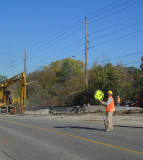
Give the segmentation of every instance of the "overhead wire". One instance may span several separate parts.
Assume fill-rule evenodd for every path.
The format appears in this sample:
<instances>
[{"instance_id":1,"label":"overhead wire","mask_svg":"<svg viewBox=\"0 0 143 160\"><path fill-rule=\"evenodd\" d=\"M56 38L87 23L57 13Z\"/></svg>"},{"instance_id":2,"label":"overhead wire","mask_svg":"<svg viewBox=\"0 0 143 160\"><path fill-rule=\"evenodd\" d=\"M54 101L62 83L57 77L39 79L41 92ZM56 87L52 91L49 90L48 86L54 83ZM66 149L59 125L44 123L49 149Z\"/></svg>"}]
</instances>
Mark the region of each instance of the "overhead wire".
<instances>
[{"instance_id":1,"label":"overhead wire","mask_svg":"<svg viewBox=\"0 0 143 160\"><path fill-rule=\"evenodd\" d=\"M91 14L92 15L101 11L107 8L112 6L112 5L116 4L121 1L123 0L118 0L116 1L111 3L97 10L86 15L88 18Z\"/></svg>"},{"instance_id":2,"label":"overhead wire","mask_svg":"<svg viewBox=\"0 0 143 160\"><path fill-rule=\"evenodd\" d=\"M127 23L128 22L139 17L143 16L143 12L142 14L137 15L133 17L119 22L113 25L111 25L107 27L102 28L94 32L92 32L92 34L96 34L97 33L105 30L110 29L121 24Z\"/></svg>"},{"instance_id":3,"label":"overhead wire","mask_svg":"<svg viewBox=\"0 0 143 160\"><path fill-rule=\"evenodd\" d=\"M120 65L125 66L137 63L141 63L141 59L140 61L136 61L124 64L124 63Z\"/></svg>"},{"instance_id":4,"label":"overhead wire","mask_svg":"<svg viewBox=\"0 0 143 160\"><path fill-rule=\"evenodd\" d=\"M120 32L133 27L135 26L143 23L143 21L142 21L140 22L139 22L135 24L122 28L113 32L108 33L104 35L94 38L91 39L94 40L97 39L95 40L102 38L103 38L110 35Z\"/></svg>"},{"instance_id":5,"label":"overhead wire","mask_svg":"<svg viewBox=\"0 0 143 160\"><path fill-rule=\"evenodd\" d=\"M135 55L143 53L143 50L135 52L132 53L129 53L123 56L120 56L113 58L101 61L97 62L100 64L101 63L107 62L108 60L108 62L119 59L132 56ZM87 64L90 65L92 64Z\"/></svg>"},{"instance_id":6,"label":"overhead wire","mask_svg":"<svg viewBox=\"0 0 143 160\"><path fill-rule=\"evenodd\" d=\"M101 20L114 14L126 9L135 5L139 3L143 2L142 0L139 1L134 3L130 5L119 10L111 13L100 18L94 20L90 22L87 22L90 24L97 21Z\"/></svg>"},{"instance_id":7,"label":"overhead wire","mask_svg":"<svg viewBox=\"0 0 143 160\"><path fill-rule=\"evenodd\" d=\"M98 12L112 5L117 3L118 2L120 1L115 1L117 2L114 2L104 7L97 11L95 12ZM77 22L73 24L75 24L79 21L75 21ZM128 2L130 0L126 1ZM82 19L81 17L80 21ZM68 26L67 29L69 28ZM71 24L71 26L72 26L72 25ZM59 33L60 33L60 32L59 31ZM43 42L43 41L42 40L42 42ZM41 47L41 46L40 45L40 47Z\"/></svg>"},{"instance_id":8,"label":"overhead wire","mask_svg":"<svg viewBox=\"0 0 143 160\"><path fill-rule=\"evenodd\" d=\"M102 31L109 28L111 29L111 27L113 27L117 25L121 24L134 19L135 18L140 17L142 15L143 15L143 14L139 14L141 15L138 15L136 16L121 22L111 26L104 28L94 32L91 33L94 34L98 32ZM105 37L106 36L114 33L128 28L127 26L126 28L124 28L120 30L118 30L114 32L108 34L102 37ZM131 27L138 24L143 23L141 22L136 24L135 24L131 26L128 27ZM35 52L37 53L34 52L34 54L39 53L39 51ZM97 39L101 37L96 37L96 39ZM51 46L55 44L54 42ZM94 40L93 38L92 40ZM81 40L81 39L80 38L80 40ZM46 48L47 48L47 47L46 46ZM44 49L45 49L45 48L44 47ZM42 48L42 50L43 50L43 49ZM41 50L40 49L40 51L41 51ZM31 57L31 54L30 55Z\"/></svg>"},{"instance_id":9,"label":"overhead wire","mask_svg":"<svg viewBox=\"0 0 143 160\"><path fill-rule=\"evenodd\" d=\"M41 44L42 43L50 39L51 38L59 36L58 37L60 36L57 34L64 34L62 33L66 31L66 33L69 28L71 31L71 26L73 28L74 25L77 25L77 23L80 24L82 24L78 22L84 18L83 16L82 18L81 18L72 24L63 29L51 36L46 39L39 42L35 44L30 47L25 47L29 49ZM114 4L118 3L118 2L122 0L118 0L114 2L113 2L108 5L106 5L106 6L102 8L87 15L88 16L89 16L94 13L98 13L100 11L104 10L105 8L109 8L108 7L113 5Z\"/></svg>"},{"instance_id":10,"label":"overhead wire","mask_svg":"<svg viewBox=\"0 0 143 160\"><path fill-rule=\"evenodd\" d=\"M131 5L137 4L135 3ZM125 4L124 2L123 4ZM128 1L127 0L127 2L128 2ZM139 0L139 2L140 2L140 1ZM120 6L121 6L121 5L120 4ZM54 45L54 44L53 43L53 45ZM47 47L46 46L46 48L47 48ZM44 47L44 49L45 49L45 48Z\"/></svg>"},{"instance_id":11,"label":"overhead wire","mask_svg":"<svg viewBox=\"0 0 143 160\"><path fill-rule=\"evenodd\" d=\"M38 54L40 50L41 51L53 46L56 44L58 44L56 43L60 41L61 42L63 40L65 40L65 38L68 38L72 35L76 33L83 28L83 26L79 28L76 30L76 31L69 34L65 37L61 37L56 41L50 44L45 46L44 44L45 47L43 48L40 47L35 49L37 50L34 52L32 50L31 54L30 55L36 54L37 52ZM34 53L32 54L32 53L32 52Z\"/></svg>"},{"instance_id":12,"label":"overhead wire","mask_svg":"<svg viewBox=\"0 0 143 160\"><path fill-rule=\"evenodd\" d=\"M12 70L15 70L13 69L17 66L18 68L17 63L20 61L18 60L22 60L22 55L18 55L20 56L17 56L17 58L12 60L9 64L5 64L7 65L1 68L1 71L2 69L1 74L7 75L5 74Z\"/></svg>"},{"instance_id":13,"label":"overhead wire","mask_svg":"<svg viewBox=\"0 0 143 160\"><path fill-rule=\"evenodd\" d=\"M62 50L60 51L56 53L58 53L62 51L64 50ZM122 30L125 29L124 27ZM64 54L60 55L61 56ZM133 18L135 18L134 16ZM76 48L78 48L77 46ZM140 16L140 15L139 14L139 16ZM137 17L137 16L136 15L136 17ZM132 19L132 18L131 17L131 19ZM118 31L119 31L119 30L118 29ZM117 31L116 30L116 32L117 32ZM111 34L111 33L110 32L110 34ZM112 34L113 34L113 33L112 32ZM74 49L73 48L73 50L74 50ZM54 55L55 55L55 54L54 53ZM49 57L48 56L48 58L49 58Z\"/></svg>"},{"instance_id":14,"label":"overhead wire","mask_svg":"<svg viewBox=\"0 0 143 160\"><path fill-rule=\"evenodd\" d=\"M136 63L141 63L141 61L134 61L136 62L132 62L124 64L123 63L123 67L125 65L135 64Z\"/></svg>"},{"instance_id":15,"label":"overhead wire","mask_svg":"<svg viewBox=\"0 0 143 160\"><path fill-rule=\"evenodd\" d=\"M132 0L127 0L127 1L119 5L108 10L94 16L95 17L88 18L88 20L90 20L94 18L96 18L106 13L111 11L124 5L129 2L132 2Z\"/></svg>"},{"instance_id":16,"label":"overhead wire","mask_svg":"<svg viewBox=\"0 0 143 160\"><path fill-rule=\"evenodd\" d=\"M108 35L114 34L115 33L129 28L139 24L143 23L143 22L138 22L140 23L137 23L127 27L121 29L107 34L103 36L97 37L96 38L96 39L104 37ZM81 46L79 46L73 49L72 50L76 49L77 48ZM62 51L64 50L59 51L58 53ZM80 40L81 40L81 39L80 38ZM54 53L54 55L55 55L55 54ZM62 55L63 55L63 54L62 53Z\"/></svg>"},{"instance_id":17,"label":"overhead wire","mask_svg":"<svg viewBox=\"0 0 143 160\"><path fill-rule=\"evenodd\" d=\"M50 41L50 42L54 40L55 38L56 40L56 37L60 37L60 33L62 36L64 32L69 32L69 30L72 30L73 26L74 26L75 29L75 26L74 25L78 26L77 25L81 24L79 21L83 18L80 18L80 19L72 24L57 32L53 35L52 35L49 37L35 44L33 44L30 48L30 46L26 48L29 49L30 49L36 46L41 45L41 43L48 41L50 40ZM53 39L51 38L55 37L53 40L51 40L49 39ZM71 26L72 28L70 28ZM78 23L79 24L77 24L77 23Z\"/></svg>"},{"instance_id":18,"label":"overhead wire","mask_svg":"<svg viewBox=\"0 0 143 160\"><path fill-rule=\"evenodd\" d=\"M122 4L115 7L113 8L116 8L130 1L127 1L123 3ZM101 8L100 12L102 10ZM116 3L111 3L114 4ZM56 43L52 44L53 45ZM39 52L38 50L37 53ZM117 2L117 1L116 0L116 2ZM109 6L109 5L108 4L108 6ZM47 48L47 47L46 46L46 48ZM45 48L44 47L44 49L45 49ZM42 48L42 50L43 50L43 49ZM41 50L40 49L40 51L41 51Z\"/></svg>"},{"instance_id":19,"label":"overhead wire","mask_svg":"<svg viewBox=\"0 0 143 160\"><path fill-rule=\"evenodd\" d=\"M143 50L140 51L132 53L129 53L123 56L120 56L110 59L98 62L99 63L105 62L110 61L108 62L115 60L123 58L128 57L142 53L143 53ZM142 62L140 61L142 60L130 63L124 64L122 65L124 65L136 63ZM89 64L86 66L90 66L94 64ZM29 71L28 73L30 73Z\"/></svg>"},{"instance_id":20,"label":"overhead wire","mask_svg":"<svg viewBox=\"0 0 143 160\"><path fill-rule=\"evenodd\" d=\"M123 36L118 37L111 40L110 40L103 42L100 43L96 45L92 46L93 47L105 44L106 43L110 42L123 38L131 35L137 33L141 31L143 31L143 29L141 29L134 32L132 32ZM62 53L62 55L63 55L63 54Z\"/></svg>"},{"instance_id":21,"label":"overhead wire","mask_svg":"<svg viewBox=\"0 0 143 160\"><path fill-rule=\"evenodd\" d=\"M79 24L77 20L75 24L74 22L72 26L71 24L68 28L67 26L67 29L71 30L74 25L78 23L79 26ZM101 10L106 8L107 7L108 8L110 5L115 4L120 1L116 1L116 3L114 2L109 5L108 6L108 7L106 6L99 10L101 11ZM46 41L41 41L41 43L45 42ZM137 2L133 4L132 5L135 5ZM54 35L57 36L57 33ZM54 36L51 36L52 39ZM38 46L40 43L37 43ZM60 30L59 35L61 32ZM117 7L118 6L114 7L117 8ZM95 14L97 12L96 10ZM140 2L139 0L138 3ZM127 2L128 2L128 1L127 0ZM121 6L121 5L120 4L120 6ZM128 7L129 7L129 6L128 5ZM111 11L111 10L110 9L110 11ZM119 12L119 11L118 10L118 12ZM103 18L103 17L102 16L102 18ZM105 42L104 41L104 43L105 43ZM45 43L45 45L46 45L46 44ZM35 46L36 46L36 45L35 44ZM29 47L29 49L30 49L30 48ZM42 49L42 48L41 47L41 49ZM37 53L38 53L38 52L37 51ZM130 6L131 6L131 5L130 5Z\"/></svg>"},{"instance_id":22,"label":"overhead wire","mask_svg":"<svg viewBox=\"0 0 143 160\"><path fill-rule=\"evenodd\" d=\"M96 45L91 46L93 47L105 44L119 39L124 38L131 35L135 34L139 32L142 32L143 30L143 28L134 32L132 32L128 34L115 38L104 42L99 43Z\"/></svg>"},{"instance_id":23,"label":"overhead wire","mask_svg":"<svg viewBox=\"0 0 143 160\"><path fill-rule=\"evenodd\" d=\"M50 57L45 59L41 62L43 63L39 62L39 65L44 65L44 64L52 61L48 58L52 58ZM29 66L28 65L28 69L33 70L33 66L37 66L38 63L34 64L33 64ZM83 53L84 51L84 49L77 51L76 54ZM62 56L64 55L62 54L57 57L55 58L57 59ZM54 60L54 59L53 58L53 60Z\"/></svg>"},{"instance_id":24,"label":"overhead wire","mask_svg":"<svg viewBox=\"0 0 143 160\"><path fill-rule=\"evenodd\" d=\"M115 39L114 40L118 40L116 39L122 38L128 36L132 34L134 34L140 31L143 31L141 30L134 32L127 35L125 35L121 37L119 37ZM142 23L142 22L141 21L141 23ZM127 28L127 27L126 26L126 28ZM124 27L124 29L125 29L125 28ZM123 29L122 28L122 30L123 30ZM110 39L110 41L111 41L111 40ZM105 42L104 41L104 43L105 43ZM107 43L107 42L106 41L106 43ZM112 40L112 41L113 41L113 40Z\"/></svg>"}]
</instances>

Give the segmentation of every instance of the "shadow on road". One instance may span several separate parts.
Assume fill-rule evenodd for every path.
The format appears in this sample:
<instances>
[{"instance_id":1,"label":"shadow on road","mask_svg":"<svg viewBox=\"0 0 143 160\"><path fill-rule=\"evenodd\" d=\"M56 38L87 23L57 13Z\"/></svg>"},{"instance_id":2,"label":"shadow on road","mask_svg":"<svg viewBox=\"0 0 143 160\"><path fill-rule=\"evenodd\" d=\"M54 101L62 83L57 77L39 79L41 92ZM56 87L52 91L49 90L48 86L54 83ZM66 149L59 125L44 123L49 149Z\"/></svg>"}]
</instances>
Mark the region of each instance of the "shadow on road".
<instances>
[{"instance_id":1,"label":"shadow on road","mask_svg":"<svg viewBox=\"0 0 143 160\"><path fill-rule=\"evenodd\" d=\"M101 131L105 131L105 129L93 128L87 127L73 126L56 126L52 128L64 128L77 129L81 129L94 130Z\"/></svg>"},{"instance_id":2,"label":"shadow on road","mask_svg":"<svg viewBox=\"0 0 143 160\"><path fill-rule=\"evenodd\" d=\"M119 125L115 125L113 126L117 127L130 128L134 128L143 129L143 127L133 126L129 126Z\"/></svg>"}]
</instances>

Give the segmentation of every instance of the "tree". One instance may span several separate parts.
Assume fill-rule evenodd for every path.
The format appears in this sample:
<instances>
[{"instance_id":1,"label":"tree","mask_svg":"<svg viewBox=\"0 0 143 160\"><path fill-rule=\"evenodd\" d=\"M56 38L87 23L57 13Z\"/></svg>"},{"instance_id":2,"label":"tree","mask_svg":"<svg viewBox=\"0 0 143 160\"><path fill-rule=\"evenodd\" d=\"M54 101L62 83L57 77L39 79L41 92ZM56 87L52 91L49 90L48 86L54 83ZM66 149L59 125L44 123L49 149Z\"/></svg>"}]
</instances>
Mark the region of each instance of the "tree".
<instances>
[{"instance_id":1,"label":"tree","mask_svg":"<svg viewBox=\"0 0 143 160\"><path fill-rule=\"evenodd\" d=\"M89 71L89 87L90 95L93 95L94 95L95 90L101 89L105 94L108 90L112 90L114 94L113 96L116 98L119 94L123 100L127 98L127 96L131 97L133 90L132 92L131 87L133 83L133 76L129 74L125 68L121 66L120 67L114 66L110 63L107 63L104 67L100 65L94 65ZM90 102L93 102L93 96L92 97L92 99L90 99ZM106 93L105 96L107 95Z\"/></svg>"},{"instance_id":2,"label":"tree","mask_svg":"<svg viewBox=\"0 0 143 160\"><path fill-rule=\"evenodd\" d=\"M140 67L143 72L143 55L141 58L141 63Z\"/></svg>"},{"instance_id":3,"label":"tree","mask_svg":"<svg viewBox=\"0 0 143 160\"><path fill-rule=\"evenodd\" d=\"M0 83L1 83L6 80L7 80L7 77L5 76L0 75Z\"/></svg>"},{"instance_id":4,"label":"tree","mask_svg":"<svg viewBox=\"0 0 143 160\"><path fill-rule=\"evenodd\" d=\"M38 81L41 86L45 89L50 92L50 87L51 89L52 84L54 84L56 80L56 76L54 72L47 67L43 67L45 68L41 71L36 71L32 73L30 73L27 77L27 78L29 82L32 81Z\"/></svg>"},{"instance_id":5,"label":"tree","mask_svg":"<svg viewBox=\"0 0 143 160\"><path fill-rule=\"evenodd\" d=\"M143 72L141 70L137 69L136 69L135 73L132 73L132 74L134 78L134 82L132 87L133 89L132 99L141 99L143 96Z\"/></svg>"},{"instance_id":6,"label":"tree","mask_svg":"<svg viewBox=\"0 0 143 160\"><path fill-rule=\"evenodd\" d=\"M64 59L60 61L53 62L49 65L49 69L53 70L56 74L58 78L59 82L64 82L70 79L75 76L77 76L81 74L83 74L84 68L84 63L81 61L69 58L65 58L67 59Z\"/></svg>"},{"instance_id":7,"label":"tree","mask_svg":"<svg viewBox=\"0 0 143 160\"><path fill-rule=\"evenodd\" d=\"M67 58L60 61L53 62L49 65L49 69L53 70L55 73L57 77L57 82L52 86L53 94L56 95L57 98L60 105L70 105L74 104L73 100L76 94L83 89L84 83L84 63L81 61L69 58Z\"/></svg>"},{"instance_id":8,"label":"tree","mask_svg":"<svg viewBox=\"0 0 143 160\"><path fill-rule=\"evenodd\" d=\"M53 62L48 66L44 66L44 68L42 70L38 71L36 71L28 75L27 80L31 83L36 85L37 84L36 82L40 83L39 84L43 89L46 93L46 100L44 95L43 99L43 103L48 105L49 104L53 103L56 105L69 105L74 104L73 101L74 98L76 94L83 89L84 85L84 63L81 61L74 60L69 58L67 58L60 61ZM38 88L36 92L42 93L41 92L41 88L39 91ZM36 87L32 89L33 92ZM35 95L35 94L36 93L32 94ZM42 96L40 95L39 95L40 97Z\"/></svg>"},{"instance_id":9,"label":"tree","mask_svg":"<svg viewBox=\"0 0 143 160\"><path fill-rule=\"evenodd\" d=\"M47 100L47 93L45 89L44 91L44 88L40 85L38 81L34 81L36 82L30 83L27 87L27 94L28 104L27 104L29 107L36 106L36 107L42 104L42 103L46 98Z\"/></svg>"}]
</instances>

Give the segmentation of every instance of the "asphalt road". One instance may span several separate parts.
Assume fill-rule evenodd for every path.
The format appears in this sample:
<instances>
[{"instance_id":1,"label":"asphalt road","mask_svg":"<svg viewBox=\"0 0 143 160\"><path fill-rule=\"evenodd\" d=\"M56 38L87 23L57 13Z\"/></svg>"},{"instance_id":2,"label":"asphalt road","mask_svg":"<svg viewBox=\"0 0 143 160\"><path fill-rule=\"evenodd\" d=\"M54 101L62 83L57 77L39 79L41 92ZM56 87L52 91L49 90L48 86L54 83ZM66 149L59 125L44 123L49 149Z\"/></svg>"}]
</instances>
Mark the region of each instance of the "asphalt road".
<instances>
[{"instance_id":1,"label":"asphalt road","mask_svg":"<svg viewBox=\"0 0 143 160\"><path fill-rule=\"evenodd\" d=\"M102 123L96 122L69 121L63 120L60 117L58 120L52 119L44 119L36 117L24 116L8 116L0 115L0 160L143 160L143 127L133 126L129 126L115 125L113 132L104 132L104 126Z\"/></svg>"}]
</instances>

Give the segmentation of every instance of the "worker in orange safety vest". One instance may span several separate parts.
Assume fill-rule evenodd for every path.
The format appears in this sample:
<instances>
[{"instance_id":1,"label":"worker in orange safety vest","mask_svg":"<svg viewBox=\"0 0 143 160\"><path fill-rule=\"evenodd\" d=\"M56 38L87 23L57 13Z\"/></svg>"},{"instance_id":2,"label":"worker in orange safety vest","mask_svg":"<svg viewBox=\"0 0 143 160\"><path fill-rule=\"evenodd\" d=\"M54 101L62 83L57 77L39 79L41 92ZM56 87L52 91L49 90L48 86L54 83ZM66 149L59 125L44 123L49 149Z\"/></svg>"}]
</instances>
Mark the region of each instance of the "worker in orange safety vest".
<instances>
[{"instance_id":1,"label":"worker in orange safety vest","mask_svg":"<svg viewBox=\"0 0 143 160\"><path fill-rule=\"evenodd\" d=\"M117 106L120 106L120 96L117 96Z\"/></svg>"},{"instance_id":2,"label":"worker in orange safety vest","mask_svg":"<svg viewBox=\"0 0 143 160\"><path fill-rule=\"evenodd\" d=\"M113 126L112 117L113 113L115 110L114 101L113 96L112 98L113 93L110 89L107 93L108 93L108 97L106 102L100 101L103 105L105 105L106 118L107 122L107 129L106 130L107 132L113 130Z\"/></svg>"}]
</instances>

